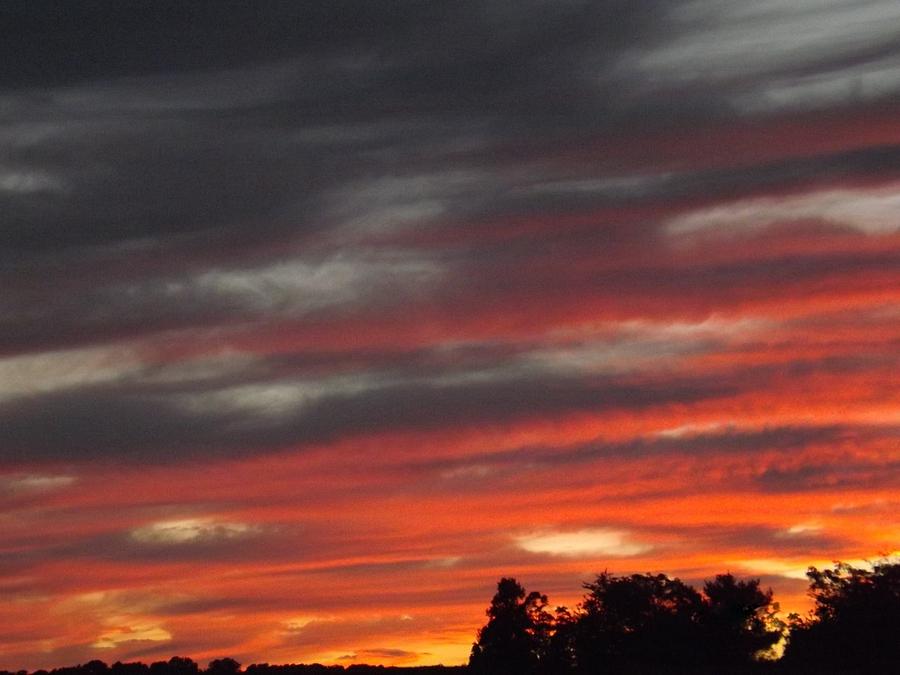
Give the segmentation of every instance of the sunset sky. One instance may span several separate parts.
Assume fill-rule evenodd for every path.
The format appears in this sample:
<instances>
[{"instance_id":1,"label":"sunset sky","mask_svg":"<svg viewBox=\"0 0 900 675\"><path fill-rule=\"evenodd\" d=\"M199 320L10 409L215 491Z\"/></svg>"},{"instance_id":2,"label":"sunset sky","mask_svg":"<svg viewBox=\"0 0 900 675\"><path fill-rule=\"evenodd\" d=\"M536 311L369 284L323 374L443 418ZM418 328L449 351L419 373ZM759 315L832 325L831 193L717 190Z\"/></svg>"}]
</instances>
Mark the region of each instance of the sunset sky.
<instances>
[{"instance_id":1,"label":"sunset sky","mask_svg":"<svg viewBox=\"0 0 900 675\"><path fill-rule=\"evenodd\" d=\"M595 573L664 572L695 584L724 571L761 578L787 611L805 611L806 566L877 557L900 549L900 9L897 0L745 0L184 2L6 0L0 7L0 669L52 667L90 661L235 658L241 662L463 663L500 575L573 606Z\"/></svg>"}]
</instances>

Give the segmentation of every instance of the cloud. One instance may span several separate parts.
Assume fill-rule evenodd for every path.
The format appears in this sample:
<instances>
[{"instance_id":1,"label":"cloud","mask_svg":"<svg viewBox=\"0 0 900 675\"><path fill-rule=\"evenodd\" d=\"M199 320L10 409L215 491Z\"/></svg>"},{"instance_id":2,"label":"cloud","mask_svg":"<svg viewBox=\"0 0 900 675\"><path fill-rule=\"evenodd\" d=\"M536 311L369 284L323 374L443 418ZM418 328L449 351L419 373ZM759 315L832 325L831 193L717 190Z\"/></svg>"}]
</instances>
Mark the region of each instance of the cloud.
<instances>
[{"instance_id":1,"label":"cloud","mask_svg":"<svg viewBox=\"0 0 900 675\"><path fill-rule=\"evenodd\" d=\"M440 263L416 252L383 250L375 251L345 249L332 255L297 257L261 265L221 266L180 275L153 274L130 280L99 280L72 298L53 293L54 299L34 307L30 296L5 298L10 313L0 323L22 338L42 330L46 322L54 321L61 332L73 331L105 336L127 334L142 336L168 330L241 325L260 320L298 320L388 307L419 298L441 283L445 271ZM68 349L37 357L48 360L48 370L55 365L50 359L55 359L63 370L68 366L64 361L80 362L102 361L105 352L95 347L82 351ZM119 355L95 366L120 367L128 349L121 349ZM32 364L41 365L37 359L22 359L5 366L22 370ZM94 367L98 380L106 370Z\"/></svg>"},{"instance_id":2,"label":"cloud","mask_svg":"<svg viewBox=\"0 0 900 675\"><path fill-rule=\"evenodd\" d=\"M311 624L321 622L331 622L336 620L334 616L305 616L295 617L285 622L285 628L289 631L297 631L302 630Z\"/></svg>"},{"instance_id":3,"label":"cloud","mask_svg":"<svg viewBox=\"0 0 900 675\"><path fill-rule=\"evenodd\" d=\"M775 493L783 492L848 490L855 488L875 489L881 486L892 486L900 474L900 463L893 461L861 460L850 460L842 462L820 465L808 464L796 467L787 467L771 466L758 476L758 483L763 490Z\"/></svg>"},{"instance_id":4,"label":"cloud","mask_svg":"<svg viewBox=\"0 0 900 675\"><path fill-rule=\"evenodd\" d=\"M462 216L466 211L475 212L485 209L482 203L499 190L501 182L496 174L477 169L440 172L408 173L369 178L349 183L324 196L326 213L337 229L336 236L350 238L368 233L382 234L412 228L420 230L443 219Z\"/></svg>"},{"instance_id":5,"label":"cloud","mask_svg":"<svg viewBox=\"0 0 900 675\"><path fill-rule=\"evenodd\" d=\"M160 626L146 623L136 623L138 624L112 627L100 635L91 646L97 649L114 649L124 643L139 642L166 642L172 640L172 634Z\"/></svg>"},{"instance_id":6,"label":"cloud","mask_svg":"<svg viewBox=\"0 0 900 675\"><path fill-rule=\"evenodd\" d=\"M166 293L178 304L180 294L201 296L228 307L233 312L248 311L252 314L267 314L276 313L285 317L302 316L319 309L359 303L413 286L421 286L434 282L440 275L440 267L429 260L415 260L400 252L393 254L383 251L374 256L342 254L331 259L312 262L300 260L282 262L259 269L211 270L203 273L181 285L177 281Z\"/></svg>"},{"instance_id":7,"label":"cloud","mask_svg":"<svg viewBox=\"0 0 900 675\"><path fill-rule=\"evenodd\" d=\"M68 475L15 474L7 476L0 476L0 485L2 485L13 494L22 492L26 493L51 491L61 489L69 486L73 484L77 481L77 477Z\"/></svg>"},{"instance_id":8,"label":"cloud","mask_svg":"<svg viewBox=\"0 0 900 675\"><path fill-rule=\"evenodd\" d=\"M790 579L806 580L808 567L815 567L819 569L828 568L833 565L833 561L821 560L815 560L804 563L789 559L752 559L735 561L735 564L751 573L760 574L769 574ZM864 568L871 568L873 562L867 560L855 559L842 561L852 566ZM895 555L894 551L888 555Z\"/></svg>"},{"instance_id":9,"label":"cloud","mask_svg":"<svg viewBox=\"0 0 900 675\"><path fill-rule=\"evenodd\" d=\"M141 364L134 350L126 347L91 347L91 348L48 351L5 358L0 358L0 405L6 399L52 392L74 387L81 387L119 380L137 371Z\"/></svg>"},{"instance_id":10,"label":"cloud","mask_svg":"<svg viewBox=\"0 0 900 675\"><path fill-rule=\"evenodd\" d=\"M188 545L208 543L213 541L237 539L241 539L252 536L261 530L258 526L245 523L233 522L222 522L206 519L191 518L187 519L155 522L132 530L130 535L133 540L142 544L167 546L172 545Z\"/></svg>"},{"instance_id":11,"label":"cloud","mask_svg":"<svg viewBox=\"0 0 900 675\"><path fill-rule=\"evenodd\" d=\"M653 549L652 545L634 541L627 532L600 528L598 529L588 529L565 532L541 532L517 536L515 540L520 548L530 553L544 553L552 555L578 557L591 557L602 556L627 557L645 554Z\"/></svg>"},{"instance_id":12,"label":"cloud","mask_svg":"<svg viewBox=\"0 0 900 675\"><path fill-rule=\"evenodd\" d=\"M734 564L751 574L761 574L778 576L790 579L805 580L807 568L813 563L805 564L790 560L772 559L748 559L744 560L734 561Z\"/></svg>"},{"instance_id":13,"label":"cloud","mask_svg":"<svg viewBox=\"0 0 900 675\"><path fill-rule=\"evenodd\" d=\"M5 237L17 247L35 250L139 240L160 241L199 232L207 250L239 243L236 228L255 228L258 234L315 232L343 209L349 223L415 221L479 204L486 208L506 191L493 163L484 158L498 140L575 129L590 133L612 127L628 133L642 120L665 119L664 104L700 117L720 114L716 101L672 100L672 91L655 92L656 82L686 73L715 85L720 82L710 63L730 68L773 56L829 66L829 55L818 49L819 43L834 48L833 32L847 33L848 57L860 60L861 38L887 40L885 22L872 18L892 11L887 4L857 12L772 9L755 20L733 3L720 2L705 17L686 7L657 14L616 2L613 7L535 2L527 13L494 2L487 6L459 3L447 8L370 8L343 13L338 5L319 11L283 7L254 13L251 21L233 22L239 11L187 18L173 40L147 26L134 27L144 38L139 49L106 41L115 59L70 58L86 48L34 52L33 40L25 40L9 53L10 79L50 93L36 98L16 91L5 96L20 138L31 138L25 172L60 176L71 191L46 203L14 203ZM746 41L719 38L736 25L755 35L761 23L782 31L786 20L822 27L821 35L804 49L760 51ZM627 178L545 176L539 184L602 187L601 191L630 190ZM78 33L46 16L31 16L35 24L60 36L61 44L79 40ZM109 16L73 9L71 21L93 23L99 34L116 30ZM698 37L737 51L720 59L704 59ZM422 170L409 177L395 176L398 156ZM82 151L77 168L64 161L63 147ZM372 21L369 29L347 18L347 14ZM347 37L347 43L321 40L323 35ZM185 10L174 7L163 15L170 20ZM150 47L162 40L166 59ZM254 32L260 26L274 26L263 36ZM215 27L215 36L192 26ZM852 24L842 23L842 13L852 14ZM239 35L244 47L233 51Z\"/></svg>"},{"instance_id":14,"label":"cloud","mask_svg":"<svg viewBox=\"0 0 900 675\"><path fill-rule=\"evenodd\" d=\"M154 612L163 598L151 592L116 589L107 589L88 592L70 596L52 608L55 619L64 621L73 618L80 622L83 633L88 634L94 631L96 636L89 645L92 649L105 651L138 646L148 647L147 643L171 643L174 638L173 633Z\"/></svg>"},{"instance_id":15,"label":"cloud","mask_svg":"<svg viewBox=\"0 0 900 675\"><path fill-rule=\"evenodd\" d=\"M285 645L294 648L305 646L316 648L320 651L345 649L360 657L372 651L372 655L385 648L375 646L371 647L363 646L351 647L347 645L359 645L361 636L367 639L377 634L383 639L409 642L410 636L416 633L415 623L400 616L385 616L378 613L378 608L369 606L370 611L364 615L351 614L324 620L311 621L296 629L287 631L283 636ZM386 658L410 658L416 655L408 650L392 654L393 650L388 650L381 655ZM334 655L328 660L335 660Z\"/></svg>"},{"instance_id":16,"label":"cloud","mask_svg":"<svg viewBox=\"0 0 900 675\"><path fill-rule=\"evenodd\" d=\"M669 221L666 226L669 233L676 237L712 230L719 235L755 231L771 226L815 222L850 228L868 235L889 235L900 230L897 214L900 203L900 185L891 185L872 189L834 189L784 197L761 197L702 209L684 214Z\"/></svg>"},{"instance_id":17,"label":"cloud","mask_svg":"<svg viewBox=\"0 0 900 675\"><path fill-rule=\"evenodd\" d=\"M780 363L685 376L677 369L680 359L718 353L722 359L744 341L755 341L767 325L765 321L707 321L696 324L627 324L611 336L589 339L576 334L544 344L508 342L383 354L361 354L362 362L348 369L340 352L309 359L211 356L158 365L114 359L117 349L67 353L58 357L15 357L28 365L16 398L0 405L0 436L6 461L87 460L107 457L159 463L213 453L221 457L263 452L385 431L440 429L449 424L475 428L507 421L560 417L581 413L605 414L666 409L670 405L721 401L771 388L771 378L784 370ZM563 449L534 447L522 450L532 461L556 464L607 456L637 456L652 452L702 454L800 447L854 430L849 427L778 427L762 430L727 429L725 433L692 433L689 425L678 438L671 435ZM867 373L881 363L837 360L798 362L792 366L795 377L810 377L817 373ZM490 458L463 461L461 466L442 467L448 477L490 472L498 461L513 459L508 454L496 453ZM86 355L111 366L108 375ZM83 377L89 386L75 386Z\"/></svg>"},{"instance_id":18,"label":"cloud","mask_svg":"<svg viewBox=\"0 0 900 675\"><path fill-rule=\"evenodd\" d=\"M803 522L789 527L782 534L788 537L800 537L815 536L823 530L823 525L816 522Z\"/></svg>"},{"instance_id":19,"label":"cloud","mask_svg":"<svg viewBox=\"0 0 900 675\"><path fill-rule=\"evenodd\" d=\"M707 354L727 349L728 343L738 338L742 341L751 339L768 328L766 321L746 319L730 320L711 316L696 322L631 320L612 323L597 332L601 335L578 336L577 332L568 339L550 340L543 346L536 346L518 355L523 365L553 373L616 373L654 372L661 368L674 368L679 361L700 354Z\"/></svg>"},{"instance_id":20,"label":"cloud","mask_svg":"<svg viewBox=\"0 0 900 675\"><path fill-rule=\"evenodd\" d=\"M456 566L464 559L460 556L448 556L440 558L435 558L427 561L424 565L425 567L442 569L451 568ZM411 620L412 617L408 615L403 615L400 619L407 620Z\"/></svg>"},{"instance_id":21,"label":"cloud","mask_svg":"<svg viewBox=\"0 0 900 675\"><path fill-rule=\"evenodd\" d=\"M420 653L397 648L365 648L348 655L340 657L340 660L361 661L365 661L365 659L373 659L377 661L382 661L386 659L399 663L408 662L413 662L424 656L428 656L428 653Z\"/></svg>"},{"instance_id":22,"label":"cloud","mask_svg":"<svg viewBox=\"0 0 900 675\"><path fill-rule=\"evenodd\" d=\"M670 31L652 46L641 44L626 52L619 66L622 70L637 74L641 81L672 89L694 86L719 87L736 103L767 111L841 103L874 95L889 96L897 91L898 79L884 80L874 92L869 81L887 73L884 63L893 59L891 45L897 34L889 23L900 17L894 4L884 0L876 0L852 5L832 0L808 0L787 4L774 0L756 3L751 8L737 0L707 0L673 4L662 19ZM823 90L818 93L802 87L813 78L817 78ZM800 90L787 96L787 83L799 85ZM773 93L776 85L781 90L781 97Z\"/></svg>"},{"instance_id":23,"label":"cloud","mask_svg":"<svg viewBox=\"0 0 900 675\"><path fill-rule=\"evenodd\" d=\"M882 58L876 58L861 64L852 62L846 67L823 73L802 73L776 79L766 84L752 95L739 95L735 97L738 105L744 111L757 113L778 110L806 109L889 99L900 90L900 76L898 70L900 63L896 56L890 54Z\"/></svg>"},{"instance_id":24,"label":"cloud","mask_svg":"<svg viewBox=\"0 0 900 675\"><path fill-rule=\"evenodd\" d=\"M428 465L438 469L441 478L475 480L512 467L544 469L603 461L678 458L701 462L737 456L751 461L763 454L773 457L774 452L789 458L805 451L844 445L847 441L865 444L891 439L897 434L894 426L806 425L757 428L718 422L704 425L668 429L618 442L601 437L569 445L548 443L514 447L480 458L480 463L473 466L466 459L458 464L441 459ZM823 466L796 468L796 473L776 464L765 469L756 479L764 483L784 484L783 490L792 490L791 479L817 475L819 471L826 473L836 469ZM802 480L792 486L801 490Z\"/></svg>"},{"instance_id":25,"label":"cloud","mask_svg":"<svg viewBox=\"0 0 900 675\"><path fill-rule=\"evenodd\" d=\"M861 503L855 502L839 502L831 506L831 511L836 514L853 513L876 513L890 509L891 505L889 501L884 499L875 499L877 500L867 501Z\"/></svg>"},{"instance_id":26,"label":"cloud","mask_svg":"<svg viewBox=\"0 0 900 675\"><path fill-rule=\"evenodd\" d=\"M61 191L65 188L63 183L49 174L33 171L13 171L0 169L0 191L24 194Z\"/></svg>"},{"instance_id":27,"label":"cloud","mask_svg":"<svg viewBox=\"0 0 900 675\"><path fill-rule=\"evenodd\" d=\"M542 415L563 415L579 411L636 410L719 397L733 389L708 379L658 382L618 380L610 377L520 372L514 370L500 377L453 378L443 383L440 377L376 381L369 387L364 377L356 382L341 378L332 387L280 382L174 396L137 386L80 388L15 401L0 407L0 458L13 462L59 459L74 461L105 457L149 461L169 461L211 452L224 456L359 435L380 430L435 429L453 423L472 427L530 416L540 409Z\"/></svg>"}]
</instances>

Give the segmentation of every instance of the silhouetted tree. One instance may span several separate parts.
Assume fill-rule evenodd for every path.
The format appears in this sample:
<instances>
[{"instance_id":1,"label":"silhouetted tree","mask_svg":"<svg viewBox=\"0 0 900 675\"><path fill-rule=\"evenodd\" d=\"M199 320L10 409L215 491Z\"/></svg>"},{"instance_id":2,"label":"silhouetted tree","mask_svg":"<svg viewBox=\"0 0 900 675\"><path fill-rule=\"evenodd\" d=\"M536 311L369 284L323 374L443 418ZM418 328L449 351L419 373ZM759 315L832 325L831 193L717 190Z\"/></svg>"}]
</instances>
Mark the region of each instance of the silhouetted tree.
<instances>
[{"instance_id":1,"label":"silhouetted tree","mask_svg":"<svg viewBox=\"0 0 900 675\"><path fill-rule=\"evenodd\" d=\"M618 672L641 665L654 669L692 665L698 661L697 646L700 636L698 619L703 610L703 602L699 593L691 586L662 574L617 577L604 572L593 582L584 585L589 592L582 604L575 637L575 659L578 670L583 673Z\"/></svg>"},{"instance_id":2,"label":"silhouetted tree","mask_svg":"<svg viewBox=\"0 0 900 675\"><path fill-rule=\"evenodd\" d=\"M548 643L544 660L543 672L552 675L558 673L569 673L574 670L577 662L576 655L576 643L578 623L577 617L566 607L557 607L553 620L552 629Z\"/></svg>"},{"instance_id":3,"label":"silhouetted tree","mask_svg":"<svg viewBox=\"0 0 900 675\"><path fill-rule=\"evenodd\" d=\"M354 675L380 675L394 672L412 675L449 675L466 672L466 666L414 666L410 667L376 666L361 664L355 664L345 667L341 665L301 664L271 665L263 663L249 665L244 672L249 675L337 675L341 673L354 673ZM42 670L34 671L31 675L89 675L93 672L131 672L147 674L151 672L160 674L169 673L170 667L179 672L191 671L198 666L192 660L182 657L175 657L167 661L154 662L149 666L140 662L126 663L117 662L108 668L102 661L89 662L81 665L57 668L50 671ZM219 672L239 672L240 664L231 658L224 658L211 662L204 673ZM26 670L14 672L0 670L0 675L30 675Z\"/></svg>"},{"instance_id":4,"label":"silhouetted tree","mask_svg":"<svg viewBox=\"0 0 900 675\"><path fill-rule=\"evenodd\" d=\"M751 662L771 649L783 635L783 624L775 617L779 605L773 602L771 589L762 592L759 579L737 580L732 574L722 574L705 583L703 591L704 599L704 609L701 619L704 631L702 647L710 665L735 667Z\"/></svg>"},{"instance_id":5,"label":"silhouetted tree","mask_svg":"<svg viewBox=\"0 0 900 675\"><path fill-rule=\"evenodd\" d=\"M209 675L235 675L240 672L240 663L234 659L226 657L226 658L215 659L209 662L206 672Z\"/></svg>"},{"instance_id":6,"label":"silhouetted tree","mask_svg":"<svg viewBox=\"0 0 900 675\"><path fill-rule=\"evenodd\" d=\"M198 675L200 670L198 664L188 657L173 656L167 662L163 661L155 662L150 665L150 675Z\"/></svg>"},{"instance_id":7,"label":"silhouetted tree","mask_svg":"<svg viewBox=\"0 0 900 675\"><path fill-rule=\"evenodd\" d=\"M487 624L479 630L477 642L473 646L469 662L471 672L488 675L525 675L537 673L544 656L551 629L552 620L550 614L546 611L547 597L537 592L526 593L525 589L513 578L501 578L487 613L489 619Z\"/></svg>"},{"instance_id":8,"label":"silhouetted tree","mask_svg":"<svg viewBox=\"0 0 900 675\"><path fill-rule=\"evenodd\" d=\"M900 659L900 563L883 561L868 569L858 568L842 563L836 563L833 569L818 570L812 566L807 572L810 582L809 593L816 603L808 618L792 617L791 631L784 657L784 664L795 672L854 673L895 672Z\"/></svg>"},{"instance_id":9,"label":"silhouetted tree","mask_svg":"<svg viewBox=\"0 0 900 675\"><path fill-rule=\"evenodd\" d=\"M149 666L140 662L135 662L123 663L117 660L110 668L110 675L148 675L149 671Z\"/></svg>"}]
</instances>

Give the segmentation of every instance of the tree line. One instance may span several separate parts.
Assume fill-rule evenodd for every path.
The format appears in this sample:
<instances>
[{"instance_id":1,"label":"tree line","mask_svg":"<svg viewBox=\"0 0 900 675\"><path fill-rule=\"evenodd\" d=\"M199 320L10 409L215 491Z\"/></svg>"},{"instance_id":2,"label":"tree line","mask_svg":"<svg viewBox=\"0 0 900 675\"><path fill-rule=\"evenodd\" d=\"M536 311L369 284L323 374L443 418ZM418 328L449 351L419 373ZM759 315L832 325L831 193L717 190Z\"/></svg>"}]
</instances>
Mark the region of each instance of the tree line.
<instances>
[{"instance_id":1,"label":"tree line","mask_svg":"<svg viewBox=\"0 0 900 675\"><path fill-rule=\"evenodd\" d=\"M715 576L699 589L664 574L637 574L618 576L605 572L584 585L585 597L575 608L557 607L551 612L547 596L537 591L529 592L513 578L501 578L487 611L488 622L478 631L467 666L386 667L355 664L347 666L251 664L244 669L232 658L213 659L204 670L192 659L178 656L149 664L93 661L77 666L34 671L33 675L288 675L375 674L394 672L417 675L446 675L451 672L472 675L679 675L683 674L750 675L829 674L852 675L896 672L900 659L900 562L884 560L864 569L840 562L827 569L810 568L807 573L813 608L806 616L792 615L782 622L771 590L763 590L758 579L739 579L728 573ZM0 671L0 675L29 675L26 671Z\"/></svg>"},{"instance_id":2,"label":"tree line","mask_svg":"<svg viewBox=\"0 0 900 675\"><path fill-rule=\"evenodd\" d=\"M356 675L382 675L398 672L408 675L451 675L467 672L466 666L415 666L409 667L377 666L362 664L341 665L299 664L271 665L267 663L252 664L242 669L241 664L232 658L215 659L204 669L191 658L174 656L169 659L148 664L140 662L115 662L111 666L100 660L94 660L76 666L34 671L30 674L25 670L13 672L0 670L0 675L334 675L341 673Z\"/></svg>"},{"instance_id":3,"label":"tree line","mask_svg":"<svg viewBox=\"0 0 900 675\"><path fill-rule=\"evenodd\" d=\"M468 662L471 675L542 675L726 673L839 673L843 675L895 671L900 663L900 563L884 561L864 569L837 562L832 569L808 569L809 593L815 604L808 616L792 615L782 622L771 590L762 590L759 579L738 579L731 574L721 574L706 582L701 590L663 574L634 574L620 577L604 572L584 585L585 598L573 611L561 606L550 612L547 596L536 591L528 592L513 578L501 578L487 612L488 621L479 631Z\"/></svg>"}]
</instances>

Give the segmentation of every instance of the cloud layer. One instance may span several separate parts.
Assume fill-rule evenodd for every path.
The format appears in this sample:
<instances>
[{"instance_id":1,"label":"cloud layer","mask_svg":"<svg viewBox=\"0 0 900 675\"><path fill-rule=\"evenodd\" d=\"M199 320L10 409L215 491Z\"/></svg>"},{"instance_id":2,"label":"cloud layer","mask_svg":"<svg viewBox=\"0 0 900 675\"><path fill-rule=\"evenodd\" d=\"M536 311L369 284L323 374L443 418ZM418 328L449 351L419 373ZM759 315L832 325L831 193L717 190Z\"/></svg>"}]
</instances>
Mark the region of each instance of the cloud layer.
<instances>
[{"instance_id":1,"label":"cloud layer","mask_svg":"<svg viewBox=\"0 0 900 675\"><path fill-rule=\"evenodd\" d=\"M10 37L0 43L0 561L0 669L36 668L91 660L233 657L245 662L464 662L497 578L507 574L570 605L591 573L663 571L693 581L729 569L763 577L788 610L804 608L802 570L835 558L857 559L897 549L900 422L900 94L897 4L889 1L478 2L413 2L71 4L13 0L0 9Z\"/></svg>"}]
</instances>

